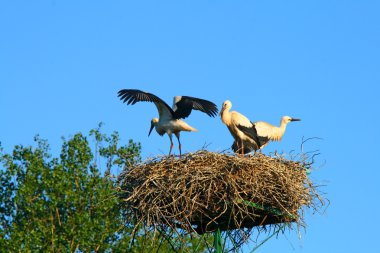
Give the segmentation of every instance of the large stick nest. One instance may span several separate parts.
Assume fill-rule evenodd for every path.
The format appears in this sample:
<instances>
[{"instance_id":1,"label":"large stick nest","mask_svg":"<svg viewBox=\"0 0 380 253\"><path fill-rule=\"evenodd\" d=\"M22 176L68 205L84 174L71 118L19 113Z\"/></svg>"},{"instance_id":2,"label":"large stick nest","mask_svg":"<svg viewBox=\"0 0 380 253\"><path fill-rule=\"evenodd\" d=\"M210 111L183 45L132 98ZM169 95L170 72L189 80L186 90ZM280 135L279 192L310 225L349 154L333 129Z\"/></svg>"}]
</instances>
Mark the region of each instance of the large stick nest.
<instances>
[{"instance_id":1,"label":"large stick nest","mask_svg":"<svg viewBox=\"0 0 380 253\"><path fill-rule=\"evenodd\" d=\"M257 154L243 157L221 153L215 153L202 150L195 153L185 155L181 158L166 157L154 158L144 163L132 166L124 171L119 177L122 203L131 219L147 226L164 226L174 228L180 228L189 232L196 232L200 234L214 230L218 228L223 231L229 230L251 228L258 226L295 222L303 225L303 206L316 209L318 200L323 204L323 201L317 193L315 187L307 177L307 173L310 163L289 160L279 155L272 157L261 154Z\"/></svg>"}]
</instances>

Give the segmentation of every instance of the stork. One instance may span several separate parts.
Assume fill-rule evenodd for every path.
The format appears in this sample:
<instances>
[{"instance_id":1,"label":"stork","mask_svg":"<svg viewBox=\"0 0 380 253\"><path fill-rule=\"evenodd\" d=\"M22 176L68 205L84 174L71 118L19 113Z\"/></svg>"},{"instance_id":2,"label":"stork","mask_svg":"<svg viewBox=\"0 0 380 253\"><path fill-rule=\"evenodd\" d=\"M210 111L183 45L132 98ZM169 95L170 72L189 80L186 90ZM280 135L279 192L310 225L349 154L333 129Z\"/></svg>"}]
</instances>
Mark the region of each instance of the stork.
<instances>
[{"instance_id":1,"label":"stork","mask_svg":"<svg viewBox=\"0 0 380 253\"><path fill-rule=\"evenodd\" d=\"M182 154L182 148L180 140L180 131L190 131L194 132L199 130L192 127L182 120L181 119L189 116L193 109L203 112L211 117L215 117L218 111L217 106L213 103L207 100L186 96L175 96L173 99L173 104L172 108L165 102L154 94L135 89L123 89L118 92L118 97L125 103L134 105L137 102L143 101L148 102L153 102L158 110L159 118L153 118L151 121L151 125L148 136L150 135L154 127L158 134L162 136L166 133L169 137L170 141L170 146L169 157L173 148L172 133L178 138L180 157Z\"/></svg>"},{"instance_id":2,"label":"stork","mask_svg":"<svg viewBox=\"0 0 380 253\"><path fill-rule=\"evenodd\" d=\"M300 119L294 118L287 116L283 116L281 119L280 126L278 127L262 121L255 122L252 127L257 134L258 142L258 149L254 147L245 148L244 153L248 153L255 149L256 152L259 148L261 151L269 142L270 141L280 141L285 133L286 127L289 122L296 121L300 121ZM239 147L235 140L231 148L236 152L240 151L239 150Z\"/></svg>"},{"instance_id":3,"label":"stork","mask_svg":"<svg viewBox=\"0 0 380 253\"><path fill-rule=\"evenodd\" d=\"M238 112L229 110L232 108L232 104L229 100L223 101L223 104L220 113L221 118L222 122L226 125L234 139L236 144L236 148L235 152L241 151L242 155L249 152L244 151L250 151L253 149L259 149L259 141L256 130L251 121L243 115Z\"/></svg>"}]
</instances>

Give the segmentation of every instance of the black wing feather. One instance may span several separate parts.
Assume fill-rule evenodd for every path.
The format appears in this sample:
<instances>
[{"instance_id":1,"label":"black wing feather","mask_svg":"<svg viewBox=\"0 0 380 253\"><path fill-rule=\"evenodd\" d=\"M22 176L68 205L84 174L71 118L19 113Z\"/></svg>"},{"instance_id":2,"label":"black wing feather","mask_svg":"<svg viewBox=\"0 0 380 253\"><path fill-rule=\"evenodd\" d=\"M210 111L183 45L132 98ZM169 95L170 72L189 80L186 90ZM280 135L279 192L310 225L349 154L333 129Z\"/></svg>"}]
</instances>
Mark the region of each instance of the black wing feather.
<instances>
[{"instance_id":1,"label":"black wing feather","mask_svg":"<svg viewBox=\"0 0 380 253\"><path fill-rule=\"evenodd\" d=\"M167 103L155 95L150 93L135 89L123 89L118 92L118 96L122 101L128 105L133 105L137 102L145 101L146 102L160 103L166 106L171 113L174 114L173 110L169 106Z\"/></svg>"},{"instance_id":2,"label":"black wing feather","mask_svg":"<svg viewBox=\"0 0 380 253\"><path fill-rule=\"evenodd\" d=\"M237 125L237 128L243 132L245 134L255 141L257 145L257 148L258 150L260 146L261 148L261 144L257 134L257 131L254 124L251 121L252 126L250 127L243 126L241 125Z\"/></svg>"},{"instance_id":3,"label":"black wing feather","mask_svg":"<svg viewBox=\"0 0 380 253\"><path fill-rule=\"evenodd\" d=\"M218 110L217 106L213 103L207 100L192 97L186 96L182 96L180 100L175 104L177 108L174 113L174 118L178 119L180 118L184 118L188 117L191 113L192 109L201 111L205 113L210 117L214 117L218 114Z\"/></svg>"}]
</instances>

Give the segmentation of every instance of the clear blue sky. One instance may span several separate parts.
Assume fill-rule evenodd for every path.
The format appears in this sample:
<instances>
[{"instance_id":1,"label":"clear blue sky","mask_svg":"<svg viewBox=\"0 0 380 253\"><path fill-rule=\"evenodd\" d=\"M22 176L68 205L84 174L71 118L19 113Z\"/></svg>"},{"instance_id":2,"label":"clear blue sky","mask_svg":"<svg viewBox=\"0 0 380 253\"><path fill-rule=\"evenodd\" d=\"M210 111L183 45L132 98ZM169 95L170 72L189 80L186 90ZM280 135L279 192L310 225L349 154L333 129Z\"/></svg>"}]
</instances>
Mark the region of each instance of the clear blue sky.
<instances>
[{"instance_id":1,"label":"clear blue sky","mask_svg":"<svg viewBox=\"0 0 380 253\"><path fill-rule=\"evenodd\" d=\"M277 125L282 115L298 116L303 121L290 124L282 142L269 144L264 152L299 150L302 137L321 137L323 141L312 141L305 146L307 151L319 149L318 168L311 176L316 183L327 184L323 189L332 203L323 215L307 213L306 220L308 227L299 240L296 231L282 235L264 245L259 252L380 252L378 240L379 186L380 169L377 162L379 134L380 82L380 3L376 1L337 1L333 0L293 1L66 1L59 0L41 1L1 0L0 5L0 140L8 153L15 144L33 145L33 136L38 133L50 142L53 152L58 152L62 136L69 136L80 131L86 133L101 121L105 123L104 132L118 131L125 143L131 138L142 143L143 157L167 153L169 146L168 136L161 137L155 133L147 137L151 118L158 115L153 104L141 103L126 107L115 97L118 90L124 88L137 88L154 93L171 104L173 95L187 95L210 99L219 106L227 99L232 101L234 109L246 115L253 121L263 120ZM210 118L196 111L185 121L201 131L194 133L182 133L183 151L195 151L207 143L209 150L218 151L231 147L232 137L219 118Z\"/></svg>"}]
</instances>

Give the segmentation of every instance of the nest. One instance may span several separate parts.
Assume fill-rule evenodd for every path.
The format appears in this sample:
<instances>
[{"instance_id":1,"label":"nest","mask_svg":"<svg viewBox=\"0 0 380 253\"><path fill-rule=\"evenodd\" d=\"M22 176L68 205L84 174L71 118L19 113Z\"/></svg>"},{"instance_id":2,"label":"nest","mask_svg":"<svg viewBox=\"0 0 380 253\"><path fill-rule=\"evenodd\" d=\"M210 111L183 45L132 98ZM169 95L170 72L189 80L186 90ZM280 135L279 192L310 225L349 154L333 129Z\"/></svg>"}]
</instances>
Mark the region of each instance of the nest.
<instances>
[{"instance_id":1,"label":"nest","mask_svg":"<svg viewBox=\"0 0 380 253\"><path fill-rule=\"evenodd\" d=\"M188 232L194 232L201 234L219 229L225 231L250 229L261 226L295 222L299 225L303 224L303 207L317 208L316 202L324 203L306 174L310 165L309 163L289 160L281 156L270 157L260 153L244 157L221 153L214 153L203 150L195 153L186 154L181 158L166 157L154 158L144 163L132 166L126 169L119 177L120 195L124 209L128 212L127 216L140 224L147 226L164 226L175 229L179 228Z\"/></svg>"}]
</instances>

